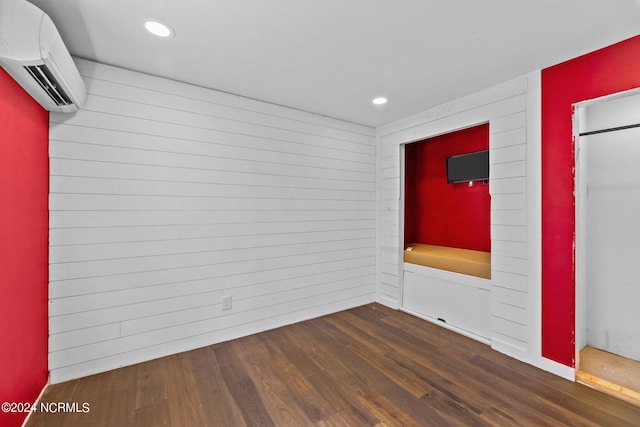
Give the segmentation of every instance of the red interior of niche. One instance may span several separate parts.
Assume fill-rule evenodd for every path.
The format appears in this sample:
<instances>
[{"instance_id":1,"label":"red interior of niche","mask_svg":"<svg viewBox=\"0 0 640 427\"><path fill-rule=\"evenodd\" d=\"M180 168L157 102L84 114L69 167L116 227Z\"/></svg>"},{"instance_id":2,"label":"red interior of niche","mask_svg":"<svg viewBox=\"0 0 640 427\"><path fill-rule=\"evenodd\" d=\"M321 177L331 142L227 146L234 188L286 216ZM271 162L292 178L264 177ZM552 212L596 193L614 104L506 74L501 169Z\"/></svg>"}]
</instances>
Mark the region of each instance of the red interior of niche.
<instances>
[{"instance_id":1,"label":"red interior of niche","mask_svg":"<svg viewBox=\"0 0 640 427\"><path fill-rule=\"evenodd\" d=\"M446 157L453 155L462 154L489 149L489 124L486 123L405 145L405 204L404 239L405 245L412 243L421 243L484 251L489 252L491 248L490 235L490 203L489 186L477 181L471 187L467 183L447 184Z\"/></svg>"}]
</instances>

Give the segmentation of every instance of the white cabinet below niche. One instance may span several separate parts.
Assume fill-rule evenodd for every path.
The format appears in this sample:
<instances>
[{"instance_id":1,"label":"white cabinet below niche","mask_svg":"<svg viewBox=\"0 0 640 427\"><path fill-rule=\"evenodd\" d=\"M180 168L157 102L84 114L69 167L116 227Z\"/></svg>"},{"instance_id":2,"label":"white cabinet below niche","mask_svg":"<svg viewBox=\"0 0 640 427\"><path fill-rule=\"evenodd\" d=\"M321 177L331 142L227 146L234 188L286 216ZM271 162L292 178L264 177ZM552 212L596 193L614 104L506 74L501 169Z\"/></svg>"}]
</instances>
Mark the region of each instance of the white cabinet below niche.
<instances>
[{"instance_id":1,"label":"white cabinet below niche","mask_svg":"<svg viewBox=\"0 0 640 427\"><path fill-rule=\"evenodd\" d=\"M479 341L490 344L491 329L490 324L491 290L490 280L434 269L413 264L405 263L404 272L403 301L403 309L408 312Z\"/></svg>"}]
</instances>

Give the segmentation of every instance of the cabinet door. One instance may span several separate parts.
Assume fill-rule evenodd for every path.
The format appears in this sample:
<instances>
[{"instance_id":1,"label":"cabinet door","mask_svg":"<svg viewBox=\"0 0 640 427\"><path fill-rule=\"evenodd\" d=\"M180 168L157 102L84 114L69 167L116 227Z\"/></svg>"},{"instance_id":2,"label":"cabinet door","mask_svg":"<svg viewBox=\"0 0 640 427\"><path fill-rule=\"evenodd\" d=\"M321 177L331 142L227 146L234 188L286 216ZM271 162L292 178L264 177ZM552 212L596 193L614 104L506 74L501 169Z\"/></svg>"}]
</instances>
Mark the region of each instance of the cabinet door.
<instances>
[{"instance_id":1,"label":"cabinet door","mask_svg":"<svg viewBox=\"0 0 640 427\"><path fill-rule=\"evenodd\" d=\"M405 271L404 278L403 307L425 316L443 321L448 324L484 338L490 338L490 291L441 279Z\"/></svg>"}]
</instances>

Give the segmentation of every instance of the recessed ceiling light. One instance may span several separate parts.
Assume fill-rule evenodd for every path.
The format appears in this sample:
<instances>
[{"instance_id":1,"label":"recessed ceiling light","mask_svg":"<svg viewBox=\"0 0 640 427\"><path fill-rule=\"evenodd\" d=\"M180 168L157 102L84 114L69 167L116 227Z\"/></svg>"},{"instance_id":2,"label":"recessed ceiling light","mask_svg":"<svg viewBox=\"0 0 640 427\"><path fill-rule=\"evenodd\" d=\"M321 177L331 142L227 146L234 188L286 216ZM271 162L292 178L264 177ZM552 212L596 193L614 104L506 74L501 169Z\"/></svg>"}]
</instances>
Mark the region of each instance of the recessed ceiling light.
<instances>
[{"instance_id":1,"label":"recessed ceiling light","mask_svg":"<svg viewBox=\"0 0 640 427\"><path fill-rule=\"evenodd\" d=\"M174 34L173 30L168 26L159 22L155 21L147 21L145 24L145 28L151 33L157 36L162 37L168 37Z\"/></svg>"},{"instance_id":2,"label":"recessed ceiling light","mask_svg":"<svg viewBox=\"0 0 640 427\"><path fill-rule=\"evenodd\" d=\"M378 105L386 104L388 101L388 99L384 97L378 97L372 100L372 102L373 104Z\"/></svg>"}]
</instances>

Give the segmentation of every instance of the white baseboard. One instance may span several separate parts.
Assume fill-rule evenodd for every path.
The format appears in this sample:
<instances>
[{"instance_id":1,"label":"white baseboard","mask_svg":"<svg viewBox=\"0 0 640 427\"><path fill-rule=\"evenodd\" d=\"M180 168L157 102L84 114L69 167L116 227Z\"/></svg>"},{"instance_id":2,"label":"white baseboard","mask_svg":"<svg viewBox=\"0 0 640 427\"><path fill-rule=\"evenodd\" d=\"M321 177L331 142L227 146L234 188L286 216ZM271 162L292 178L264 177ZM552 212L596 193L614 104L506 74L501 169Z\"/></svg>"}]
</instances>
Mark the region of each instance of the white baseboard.
<instances>
[{"instance_id":1,"label":"white baseboard","mask_svg":"<svg viewBox=\"0 0 640 427\"><path fill-rule=\"evenodd\" d=\"M33 404L34 406L39 404L43 396L45 391L50 384L49 378L46 383L36 399ZM27 425L31 415L33 414L33 410L32 412L29 412L27 416L24 420L21 427L25 427Z\"/></svg>"},{"instance_id":2,"label":"white baseboard","mask_svg":"<svg viewBox=\"0 0 640 427\"><path fill-rule=\"evenodd\" d=\"M377 298L376 302L377 302L390 308L397 310L400 308L397 300L391 298L384 295L378 295Z\"/></svg>"},{"instance_id":3,"label":"white baseboard","mask_svg":"<svg viewBox=\"0 0 640 427\"><path fill-rule=\"evenodd\" d=\"M575 368L566 366L562 364L540 356L533 361L534 365L541 369L559 376L571 381L575 383Z\"/></svg>"},{"instance_id":4,"label":"white baseboard","mask_svg":"<svg viewBox=\"0 0 640 427\"><path fill-rule=\"evenodd\" d=\"M492 346L493 349L509 356L513 358L529 364L543 370L571 381L575 381L575 369L543 357L533 355L525 348L519 348L504 342L498 339L494 338Z\"/></svg>"}]
</instances>

